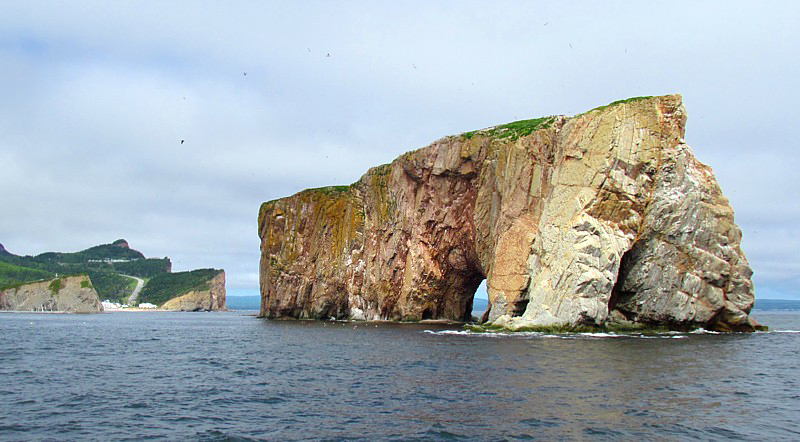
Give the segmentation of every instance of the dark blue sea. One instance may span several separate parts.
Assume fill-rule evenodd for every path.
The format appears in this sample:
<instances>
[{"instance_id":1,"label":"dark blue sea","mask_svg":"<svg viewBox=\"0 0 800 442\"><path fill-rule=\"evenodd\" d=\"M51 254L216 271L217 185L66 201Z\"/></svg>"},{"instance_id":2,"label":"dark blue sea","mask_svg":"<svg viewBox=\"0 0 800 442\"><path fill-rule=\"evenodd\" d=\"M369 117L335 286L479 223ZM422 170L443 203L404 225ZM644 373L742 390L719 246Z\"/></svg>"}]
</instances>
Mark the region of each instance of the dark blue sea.
<instances>
[{"instance_id":1,"label":"dark blue sea","mask_svg":"<svg viewBox=\"0 0 800 442\"><path fill-rule=\"evenodd\" d=\"M236 311L223 313L111 313L95 315L0 313L0 440L135 440L148 439L218 441L279 440L732 440L800 440L800 312L758 312L754 316L774 331L750 334L668 334L656 336L577 335L476 335L462 332L459 327L338 322L267 321Z\"/></svg>"}]
</instances>

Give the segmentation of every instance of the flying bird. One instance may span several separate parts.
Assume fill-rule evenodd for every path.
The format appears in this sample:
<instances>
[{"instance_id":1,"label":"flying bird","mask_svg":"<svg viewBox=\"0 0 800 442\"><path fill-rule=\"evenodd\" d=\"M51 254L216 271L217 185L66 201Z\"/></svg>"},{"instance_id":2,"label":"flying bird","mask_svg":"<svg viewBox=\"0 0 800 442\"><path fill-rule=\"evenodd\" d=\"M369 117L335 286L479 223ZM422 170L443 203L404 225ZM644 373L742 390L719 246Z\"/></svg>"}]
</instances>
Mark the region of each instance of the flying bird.
<instances>
[{"instance_id":1,"label":"flying bird","mask_svg":"<svg viewBox=\"0 0 800 442\"><path fill-rule=\"evenodd\" d=\"M243 75L246 76L247 74L247 72L243 72Z\"/></svg>"},{"instance_id":2,"label":"flying bird","mask_svg":"<svg viewBox=\"0 0 800 442\"><path fill-rule=\"evenodd\" d=\"M331 57L330 53L327 53L326 55L326 59L327 58Z\"/></svg>"},{"instance_id":3,"label":"flying bird","mask_svg":"<svg viewBox=\"0 0 800 442\"><path fill-rule=\"evenodd\" d=\"M181 139L180 144L184 144L185 140L183 139Z\"/></svg>"}]
</instances>

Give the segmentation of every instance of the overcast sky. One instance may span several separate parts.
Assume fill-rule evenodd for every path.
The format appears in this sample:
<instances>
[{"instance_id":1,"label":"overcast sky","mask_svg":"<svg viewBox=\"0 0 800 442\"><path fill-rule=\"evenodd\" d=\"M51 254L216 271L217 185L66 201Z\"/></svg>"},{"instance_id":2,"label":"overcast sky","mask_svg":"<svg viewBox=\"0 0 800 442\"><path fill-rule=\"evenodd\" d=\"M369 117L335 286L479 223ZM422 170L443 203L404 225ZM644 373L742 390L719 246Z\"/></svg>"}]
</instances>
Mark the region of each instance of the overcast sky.
<instances>
[{"instance_id":1,"label":"overcast sky","mask_svg":"<svg viewBox=\"0 0 800 442\"><path fill-rule=\"evenodd\" d=\"M149 257L170 256L175 271L205 267L226 268L228 295L258 294L259 243L256 221L260 203L310 187L354 182L369 168L444 136L515 120L555 114L572 115L621 98L682 93L689 117L685 139L699 159L712 167L744 233L743 248L754 270L757 297L800 299L800 185L797 142L800 64L800 2L590 2L408 1L397 2L232 2L3 1L0 25L0 243L15 254L78 250L122 238Z\"/></svg>"}]
</instances>

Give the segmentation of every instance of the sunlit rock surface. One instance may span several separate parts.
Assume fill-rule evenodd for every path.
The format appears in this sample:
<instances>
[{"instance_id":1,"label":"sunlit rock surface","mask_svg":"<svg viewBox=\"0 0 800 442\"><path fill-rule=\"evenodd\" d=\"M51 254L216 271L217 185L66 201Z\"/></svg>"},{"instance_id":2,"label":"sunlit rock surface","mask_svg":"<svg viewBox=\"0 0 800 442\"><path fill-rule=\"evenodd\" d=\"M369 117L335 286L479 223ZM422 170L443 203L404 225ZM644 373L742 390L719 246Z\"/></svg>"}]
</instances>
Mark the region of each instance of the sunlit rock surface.
<instances>
[{"instance_id":1,"label":"sunlit rock surface","mask_svg":"<svg viewBox=\"0 0 800 442\"><path fill-rule=\"evenodd\" d=\"M710 168L697 161L683 140L686 115L679 95L624 100L571 118L559 116L515 123L444 138L424 148L404 154L390 164L371 168L356 184L308 190L261 205L260 218L262 316L273 318L347 318L373 320L470 319L474 290L486 278L490 305L483 319L512 329L540 325L567 324L600 325L635 322L674 327L700 326L723 330L752 330L755 324L748 316L754 301L751 270L740 248L741 233Z\"/></svg>"},{"instance_id":2,"label":"sunlit rock surface","mask_svg":"<svg viewBox=\"0 0 800 442\"><path fill-rule=\"evenodd\" d=\"M36 282L20 284L10 288L0 290L0 310L47 312L93 313L103 312L103 308L96 291L91 284L89 277L85 275L58 277L57 278Z\"/></svg>"}]
</instances>

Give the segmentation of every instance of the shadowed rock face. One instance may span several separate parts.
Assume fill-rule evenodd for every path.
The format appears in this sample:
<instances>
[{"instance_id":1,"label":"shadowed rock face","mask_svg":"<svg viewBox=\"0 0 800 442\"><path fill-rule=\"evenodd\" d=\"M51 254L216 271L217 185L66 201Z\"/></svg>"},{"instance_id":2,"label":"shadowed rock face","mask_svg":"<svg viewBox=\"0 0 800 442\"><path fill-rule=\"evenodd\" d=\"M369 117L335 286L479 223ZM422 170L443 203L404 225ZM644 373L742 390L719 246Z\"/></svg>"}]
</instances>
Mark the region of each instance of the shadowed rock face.
<instances>
[{"instance_id":1,"label":"shadowed rock face","mask_svg":"<svg viewBox=\"0 0 800 442\"><path fill-rule=\"evenodd\" d=\"M755 323L747 317L754 300L750 269L740 248L741 232L733 221L733 212L708 167L696 161L683 139L686 116L679 95L626 100L570 118L556 117L502 126L445 138L372 169L353 185L306 190L290 197L263 203L260 214L262 317L416 320L425 319L469 319L474 291L486 277L490 306L483 319L514 329L532 325L625 323L630 321L679 327L699 325L724 330L752 330Z\"/></svg>"}]
</instances>

